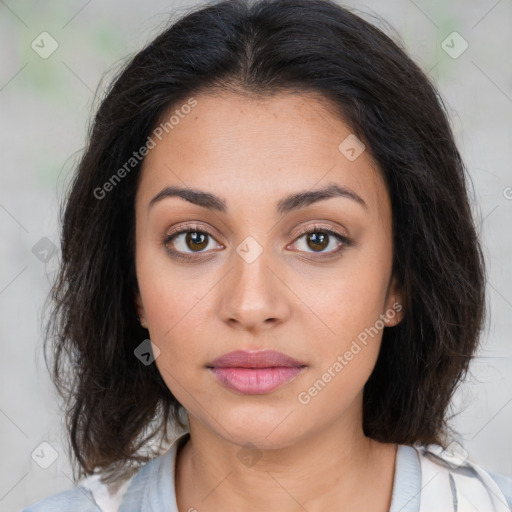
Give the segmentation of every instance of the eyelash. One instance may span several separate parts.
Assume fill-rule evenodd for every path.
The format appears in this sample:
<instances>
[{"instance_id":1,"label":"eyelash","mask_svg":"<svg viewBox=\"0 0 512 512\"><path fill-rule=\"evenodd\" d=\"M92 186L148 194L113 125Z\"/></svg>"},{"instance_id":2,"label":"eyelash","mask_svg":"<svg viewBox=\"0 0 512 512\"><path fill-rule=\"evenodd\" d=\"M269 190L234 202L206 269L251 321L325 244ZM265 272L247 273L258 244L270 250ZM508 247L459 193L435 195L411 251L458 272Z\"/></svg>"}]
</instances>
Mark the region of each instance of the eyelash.
<instances>
[{"instance_id":1,"label":"eyelash","mask_svg":"<svg viewBox=\"0 0 512 512\"><path fill-rule=\"evenodd\" d=\"M182 234L193 232L198 233L205 234L215 239L214 235L204 228L200 228L195 225L183 225L179 229L167 234L163 237L162 242L171 256L181 260L189 261L194 259L201 258L201 252L198 252L193 255L186 255L177 251L168 248L167 246L172 239ZM295 239L295 241L308 234L320 232L336 238L336 239L343 244L337 249L333 251L330 251L329 256L320 256L320 260L329 257L340 252L345 247L351 245L351 241L347 238L336 231L316 225L313 226L303 229L299 232ZM316 253L320 255L324 253Z\"/></svg>"}]
</instances>

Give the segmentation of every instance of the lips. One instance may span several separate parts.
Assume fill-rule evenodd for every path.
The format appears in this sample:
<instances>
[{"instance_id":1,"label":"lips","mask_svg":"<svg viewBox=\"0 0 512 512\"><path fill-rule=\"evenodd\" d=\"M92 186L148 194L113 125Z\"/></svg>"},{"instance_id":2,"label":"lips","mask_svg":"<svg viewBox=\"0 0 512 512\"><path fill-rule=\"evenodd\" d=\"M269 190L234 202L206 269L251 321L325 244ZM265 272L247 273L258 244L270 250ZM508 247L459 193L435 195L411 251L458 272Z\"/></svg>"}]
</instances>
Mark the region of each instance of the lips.
<instances>
[{"instance_id":1,"label":"lips","mask_svg":"<svg viewBox=\"0 0 512 512\"><path fill-rule=\"evenodd\" d=\"M260 395L269 393L294 379L305 370L306 365L301 362L282 353L270 350L256 352L238 351L228 353L216 359L207 365L208 369L221 384L232 391L247 395Z\"/></svg>"},{"instance_id":2,"label":"lips","mask_svg":"<svg viewBox=\"0 0 512 512\"><path fill-rule=\"evenodd\" d=\"M285 367L303 367L307 365L289 356L273 350L266 350L254 352L242 351L240 350L228 353L216 359L207 365L208 368L262 368Z\"/></svg>"}]
</instances>

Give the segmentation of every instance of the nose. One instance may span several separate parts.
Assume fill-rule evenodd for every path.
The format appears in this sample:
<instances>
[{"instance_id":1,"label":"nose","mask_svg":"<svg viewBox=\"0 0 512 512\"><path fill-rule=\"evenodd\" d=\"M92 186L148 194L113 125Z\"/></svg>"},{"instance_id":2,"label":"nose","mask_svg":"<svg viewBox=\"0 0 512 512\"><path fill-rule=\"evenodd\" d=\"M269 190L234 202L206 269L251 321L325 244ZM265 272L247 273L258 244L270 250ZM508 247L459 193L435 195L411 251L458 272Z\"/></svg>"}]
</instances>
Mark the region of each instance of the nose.
<instances>
[{"instance_id":1,"label":"nose","mask_svg":"<svg viewBox=\"0 0 512 512\"><path fill-rule=\"evenodd\" d=\"M222 283L219 314L223 321L233 328L254 333L270 329L287 321L291 315L291 305L289 299L293 295L286 283L286 278L272 259L270 250L264 250L255 260L247 259L237 253L233 254L233 267Z\"/></svg>"}]
</instances>

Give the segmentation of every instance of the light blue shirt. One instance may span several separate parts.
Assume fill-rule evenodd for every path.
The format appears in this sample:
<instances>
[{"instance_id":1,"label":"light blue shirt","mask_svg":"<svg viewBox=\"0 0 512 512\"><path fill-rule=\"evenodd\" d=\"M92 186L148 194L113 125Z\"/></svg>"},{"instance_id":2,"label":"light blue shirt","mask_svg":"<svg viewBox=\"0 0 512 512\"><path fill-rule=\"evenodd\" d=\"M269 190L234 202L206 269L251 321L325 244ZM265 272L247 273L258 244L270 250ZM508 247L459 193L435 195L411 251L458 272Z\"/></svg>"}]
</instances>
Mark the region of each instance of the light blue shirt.
<instances>
[{"instance_id":1,"label":"light blue shirt","mask_svg":"<svg viewBox=\"0 0 512 512\"><path fill-rule=\"evenodd\" d=\"M178 512L175 491L175 467L177 450L188 438L189 433L187 432L177 438L166 453L152 460L138 470L132 479L124 495L118 512ZM398 445L396 460L391 504L389 512L419 512L422 491L420 455L415 447L407 445ZM20 512L103 512L94 500L90 491L79 484L76 488L59 493L42 500ZM512 512L512 478L487 471L504 495ZM461 471L467 476L478 479L477 474L469 468L460 468L451 471ZM450 510L456 510L457 497L454 492L453 503L449 504ZM438 512L443 512L449 508L445 507Z\"/></svg>"}]
</instances>

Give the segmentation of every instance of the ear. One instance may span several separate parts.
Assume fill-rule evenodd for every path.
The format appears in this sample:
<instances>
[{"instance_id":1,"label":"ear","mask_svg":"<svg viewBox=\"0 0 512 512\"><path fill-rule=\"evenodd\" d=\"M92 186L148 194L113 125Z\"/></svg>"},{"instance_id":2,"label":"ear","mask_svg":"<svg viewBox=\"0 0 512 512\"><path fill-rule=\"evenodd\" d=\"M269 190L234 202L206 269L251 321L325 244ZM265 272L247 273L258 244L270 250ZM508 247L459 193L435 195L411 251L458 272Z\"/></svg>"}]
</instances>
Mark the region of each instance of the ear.
<instances>
[{"instance_id":1,"label":"ear","mask_svg":"<svg viewBox=\"0 0 512 512\"><path fill-rule=\"evenodd\" d=\"M403 292L402 287L397 277L393 275L388 291L386 299L385 310L383 313L385 315L384 322L386 327L391 327L396 325L402 321L405 313L403 303Z\"/></svg>"},{"instance_id":2,"label":"ear","mask_svg":"<svg viewBox=\"0 0 512 512\"><path fill-rule=\"evenodd\" d=\"M139 321L142 327L147 328L147 324L146 319L145 310L143 305L141 296L139 291L137 291L135 297L135 302L137 313L138 314L140 319Z\"/></svg>"}]
</instances>

